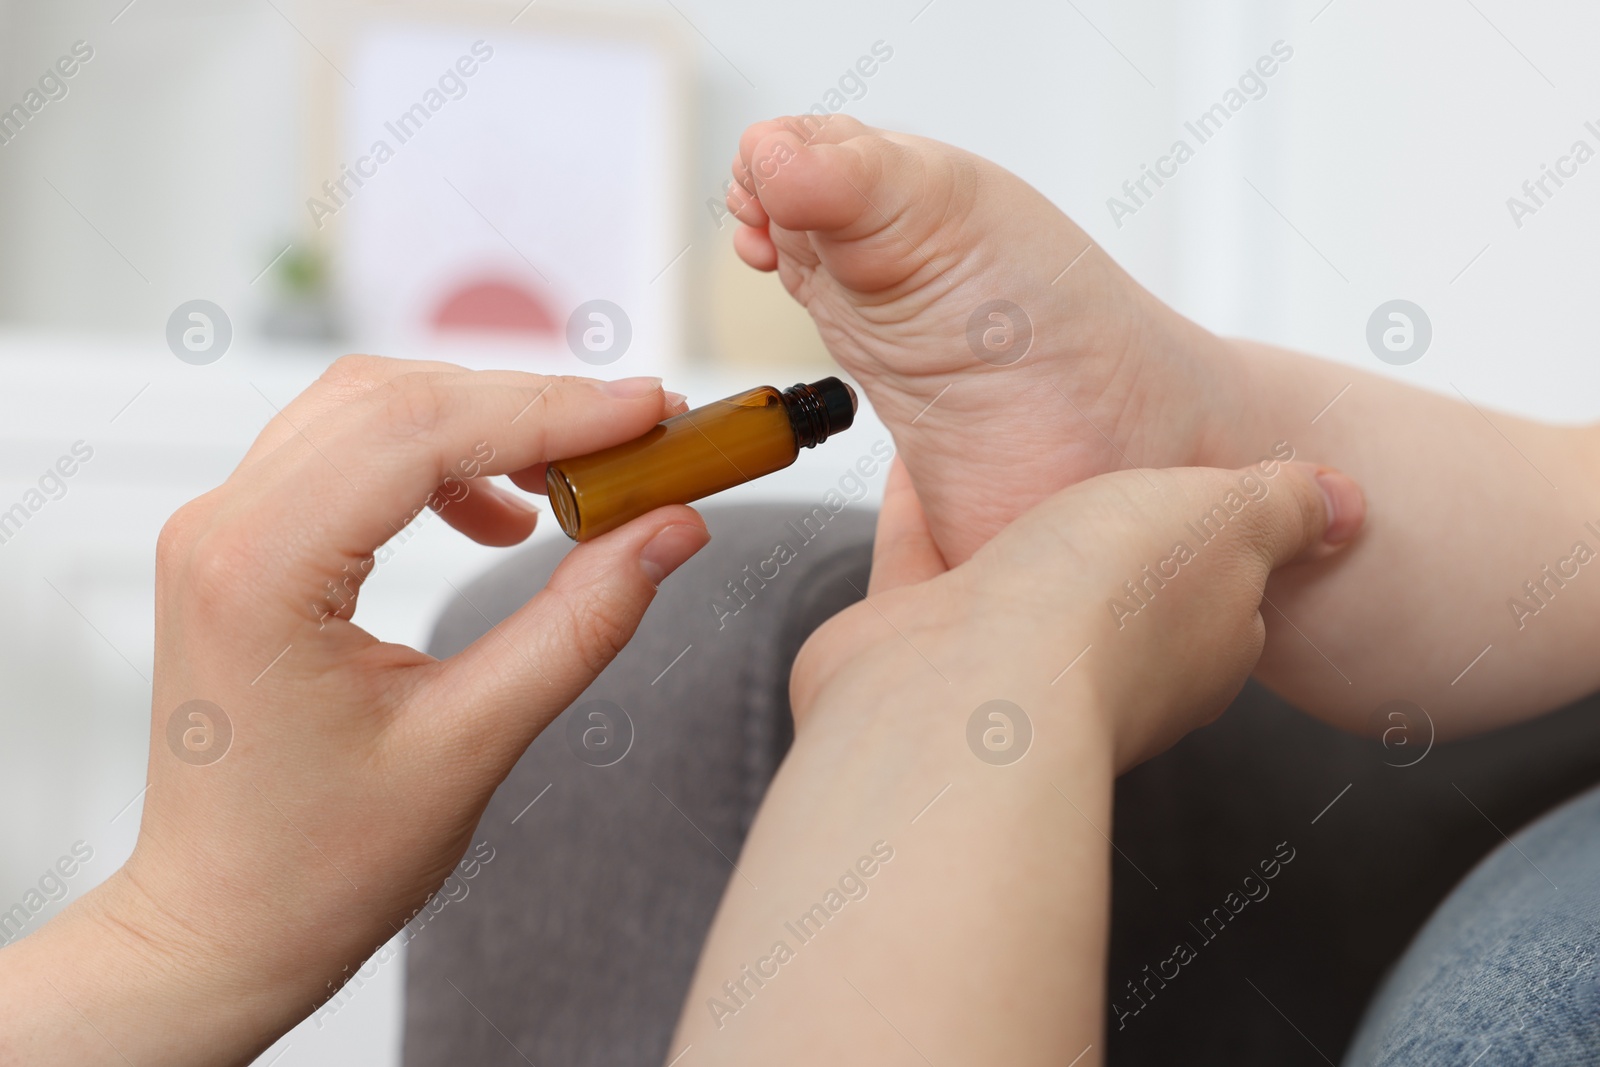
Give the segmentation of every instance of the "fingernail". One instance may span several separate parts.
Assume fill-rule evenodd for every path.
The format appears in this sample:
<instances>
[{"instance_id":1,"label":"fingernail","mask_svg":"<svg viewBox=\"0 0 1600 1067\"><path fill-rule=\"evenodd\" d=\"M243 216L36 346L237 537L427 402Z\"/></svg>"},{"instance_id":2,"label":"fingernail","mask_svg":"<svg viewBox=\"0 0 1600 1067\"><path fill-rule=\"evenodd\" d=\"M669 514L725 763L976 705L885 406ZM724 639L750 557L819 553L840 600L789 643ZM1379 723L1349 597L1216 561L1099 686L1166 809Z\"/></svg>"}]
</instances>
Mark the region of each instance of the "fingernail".
<instances>
[{"instance_id":1,"label":"fingernail","mask_svg":"<svg viewBox=\"0 0 1600 1067\"><path fill-rule=\"evenodd\" d=\"M608 395L616 398L631 399L647 396L661 390L663 380L658 377L633 377L622 379L602 382L600 388Z\"/></svg>"},{"instance_id":2,"label":"fingernail","mask_svg":"<svg viewBox=\"0 0 1600 1067\"><path fill-rule=\"evenodd\" d=\"M688 407L688 399L686 395L680 393L669 391L664 392L667 408L671 410L686 410Z\"/></svg>"},{"instance_id":3,"label":"fingernail","mask_svg":"<svg viewBox=\"0 0 1600 1067\"><path fill-rule=\"evenodd\" d=\"M709 541L710 535L703 527L679 524L666 527L655 535L640 551L640 565L645 575L652 585L659 586L663 580L685 562Z\"/></svg>"},{"instance_id":4,"label":"fingernail","mask_svg":"<svg viewBox=\"0 0 1600 1067\"><path fill-rule=\"evenodd\" d=\"M1354 537L1364 522L1366 509L1364 495L1355 481L1342 472L1327 468L1319 468L1315 477L1324 499L1328 520L1323 539L1329 545L1344 544Z\"/></svg>"},{"instance_id":5,"label":"fingernail","mask_svg":"<svg viewBox=\"0 0 1600 1067\"><path fill-rule=\"evenodd\" d=\"M537 515L541 514L541 509L533 502L516 493L497 485L490 486L498 496L514 509L525 514Z\"/></svg>"}]
</instances>

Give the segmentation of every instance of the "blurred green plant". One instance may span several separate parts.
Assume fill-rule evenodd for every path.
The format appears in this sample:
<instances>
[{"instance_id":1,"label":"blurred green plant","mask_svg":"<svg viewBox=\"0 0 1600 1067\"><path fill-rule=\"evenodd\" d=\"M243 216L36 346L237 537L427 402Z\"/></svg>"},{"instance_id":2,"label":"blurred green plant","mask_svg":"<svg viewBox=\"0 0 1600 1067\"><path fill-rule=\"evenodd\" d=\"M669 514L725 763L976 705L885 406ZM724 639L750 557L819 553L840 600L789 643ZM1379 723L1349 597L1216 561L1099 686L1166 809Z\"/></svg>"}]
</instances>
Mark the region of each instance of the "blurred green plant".
<instances>
[{"instance_id":1,"label":"blurred green plant","mask_svg":"<svg viewBox=\"0 0 1600 1067\"><path fill-rule=\"evenodd\" d=\"M330 269L327 255L320 247L307 243L292 245L279 262L277 269L278 280L286 292L295 296L311 296L326 293Z\"/></svg>"},{"instance_id":2,"label":"blurred green plant","mask_svg":"<svg viewBox=\"0 0 1600 1067\"><path fill-rule=\"evenodd\" d=\"M343 335L342 318L336 297L331 258L327 250L312 239L305 239L289 246L273 268L276 292L269 298L262 324L262 334L269 339L288 342L316 342L335 341Z\"/></svg>"}]
</instances>

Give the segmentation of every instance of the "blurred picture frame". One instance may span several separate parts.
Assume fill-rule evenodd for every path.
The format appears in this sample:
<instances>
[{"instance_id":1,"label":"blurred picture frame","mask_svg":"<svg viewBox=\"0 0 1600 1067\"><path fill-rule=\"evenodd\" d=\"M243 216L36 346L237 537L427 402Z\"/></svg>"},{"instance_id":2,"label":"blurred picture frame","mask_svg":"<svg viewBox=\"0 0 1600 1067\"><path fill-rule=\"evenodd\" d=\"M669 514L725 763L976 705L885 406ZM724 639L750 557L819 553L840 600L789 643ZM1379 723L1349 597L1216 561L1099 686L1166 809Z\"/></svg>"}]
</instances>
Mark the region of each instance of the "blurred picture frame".
<instances>
[{"instance_id":1,"label":"blurred picture frame","mask_svg":"<svg viewBox=\"0 0 1600 1067\"><path fill-rule=\"evenodd\" d=\"M302 250L321 286L301 295L304 325L338 335L346 344L399 356L443 358L466 365L613 376L667 372L685 363L684 293L688 290L688 50L671 22L473 4L419 3L361 5L324 15L316 28L323 61L311 63Z\"/></svg>"}]
</instances>

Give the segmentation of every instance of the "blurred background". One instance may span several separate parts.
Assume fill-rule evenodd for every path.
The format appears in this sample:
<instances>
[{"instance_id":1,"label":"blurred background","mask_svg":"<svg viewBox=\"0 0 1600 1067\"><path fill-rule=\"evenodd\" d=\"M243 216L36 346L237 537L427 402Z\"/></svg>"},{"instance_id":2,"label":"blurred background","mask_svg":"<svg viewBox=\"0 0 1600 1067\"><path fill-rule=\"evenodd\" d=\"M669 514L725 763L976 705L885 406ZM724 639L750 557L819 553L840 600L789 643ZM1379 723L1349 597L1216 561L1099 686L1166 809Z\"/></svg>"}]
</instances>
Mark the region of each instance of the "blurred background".
<instances>
[{"instance_id":1,"label":"blurred background","mask_svg":"<svg viewBox=\"0 0 1600 1067\"><path fill-rule=\"evenodd\" d=\"M26 520L0 529L0 910L28 898L46 868L78 847L93 857L32 919L27 931L111 872L133 846L145 778L152 646L153 546L163 520L182 503L222 481L260 426L342 351L366 351L607 377L656 372L698 404L751 385L819 377L827 356L776 280L741 267L720 205L731 154L747 122L815 107L955 143L998 161L1040 188L1158 296L1213 329L1298 347L1502 410L1568 422L1600 413L1600 362L1582 320L1599 280L1600 161L1574 165L1534 201L1522 188L1583 140L1600 149L1600 78L1588 58L1600 11L1572 0L1516 5L1507 0L1228 0L1115 3L1110 0L809 0L805 4L691 0L399 4L319 0L0 0L0 512L23 502ZM451 589L495 558L427 515L368 583L359 621L383 638L421 644ZM303 1065L398 1062L400 964L377 969L335 1014L301 1025L259 1062ZM869 413L853 444L809 453L791 470L736 492L748 497L817 497L882 430ZM1367 336L1375 310L1409 300L1432 325L1428 350L1406 363L1379 359ZM1266 55L1279 60L1203 140L1190 129ZM1193 152L1162 185L1124 191L1183 139ZM29 496L63 455L76 472Z\"/></svg>"}]
</instances>

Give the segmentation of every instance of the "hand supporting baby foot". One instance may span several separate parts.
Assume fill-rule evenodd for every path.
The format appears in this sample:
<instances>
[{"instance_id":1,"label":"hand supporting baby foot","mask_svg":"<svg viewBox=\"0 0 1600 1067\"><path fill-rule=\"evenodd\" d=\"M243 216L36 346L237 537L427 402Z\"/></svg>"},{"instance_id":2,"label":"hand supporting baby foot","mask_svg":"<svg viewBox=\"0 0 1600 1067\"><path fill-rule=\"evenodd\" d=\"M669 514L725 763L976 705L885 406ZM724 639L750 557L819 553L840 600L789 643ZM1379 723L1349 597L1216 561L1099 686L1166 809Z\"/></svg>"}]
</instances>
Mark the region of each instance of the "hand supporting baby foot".
<instances>
[{"instance_id":1,"label":"hand supporting baby foot","mask_svg":"<svg viewBox=\"0 0 1600 1067\"><path fill-rule=\"evenodd\" d=\"M952 565L964 560L1017 515L1052 492L1094 475L1127 466L1176 466L1201 462L1208 410L1207 349L1221 342L1157 301L1036 190L995 164L938 142L871 129L847 116L808 116L757 123L743 135L727 205L742 224L733 238L740 256L755 269L776 270L786 287L810 312L829 351L863 385L896 439L941 551Z\"/></svg>"}]
</instances>

